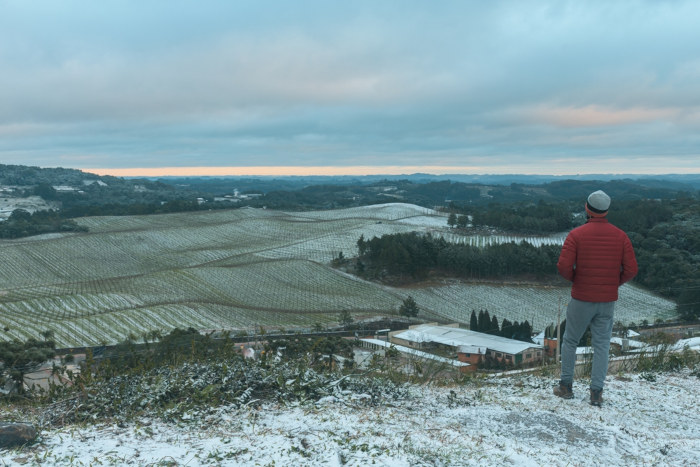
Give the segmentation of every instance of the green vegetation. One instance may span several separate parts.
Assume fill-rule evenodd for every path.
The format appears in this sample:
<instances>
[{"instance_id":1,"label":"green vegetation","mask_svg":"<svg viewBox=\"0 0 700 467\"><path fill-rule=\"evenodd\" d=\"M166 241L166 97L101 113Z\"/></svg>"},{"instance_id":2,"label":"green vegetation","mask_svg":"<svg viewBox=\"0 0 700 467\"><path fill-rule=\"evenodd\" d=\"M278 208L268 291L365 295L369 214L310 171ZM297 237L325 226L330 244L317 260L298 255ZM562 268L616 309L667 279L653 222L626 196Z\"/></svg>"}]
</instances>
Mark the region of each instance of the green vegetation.
<instances>
[{"instance_id":1,"label":"green vegetation","mask_svg":"<svg viewBox=\"0 0 700 467\"><path fill-rule=\"evenodd\" d=\"M17 238L47 233L60 232L84 232L88 230L86 227L78 225L73 219L67 219L59 213L52 210L46 211L38 211L34 213L30 213L24 210L18 209L13 211L8 220L0 223L0 238Z\"/></svg>"},{"instance_id":2,"label":"green vegetation","mask_svg":"<svg viewBox=\"0 0 700 467\"><path fill-rule=\"evenodd\" d=\"M548 245L536 247L526 242L497 244L481 247L451 244L440 238L435 238L429 234L422 235L415 232L384 235L367 240L360 236L357 243L359 255L357 260L363 277L377 279L398 277L402 280L414 280L426 278L430 273L437 272L452 276L476 279L528 276L542 279L555 277L556 270L555 266L560 250L560 246Z\"/></svg>"},{"instance_id":3,"label":"green vegetation","mask_svg":"<svg viewBox=\"0 0 700 467\"><path fill-rule=\"evenodd\" d=\"M500 326L498 319L495 315L491 317L488 311L481 309L478 314L473 309L470 316L470 330L483 333L490 334L526 342L532 342L532 328L527 319L521 323L517 321L512 322L504 317Z\"/></svg>"},{"instance_id":4,"label":"green vegetation","mask_svg":"<svg viewBox=\"0 0 700 467\"><path fill-rule=\"evenodd\" d=\"M523 203L504 205L496 203L492 203L487 206L474 207L469 212L472 217L472 226L477 227L494 227L505 230L526 233L534 233L538 234L560 232L569 230L574 226L571 202L545 202L541 200L537 203Z\"/></svg>"},{"instance_id":5,"label":"green vegetation","mask_svg":"<svg viewBox=\"0 0 700 467\"><path fill-rule=\"evenodd\" d=\"M89 356L81 373L71 375L74 384L67 386L52 386L48 392L29 394L41 405L45 405L45 417L50 426L106 420L126 421L147 415L174 422L182 421L195 411L227 405L237 407L256 406L266 402L292 403L313 402L321 398L348 391L369 395L371 405L408 396L407 390L378 375L356 375L350 364L343 372L331 363L334 355L352 356L352 342L344 339L323 337L271 341L256 360L243 358L240 346L227 337L217 339L203 335L192 329L176 329L156 342L141 345L129 340L97 357Z\"/></svg>"},{"instance_id":6,"label":"green vegetation","mask_svg":"<svg viewBox=\"0 0 700 467\"><path fill-rule=\"evenodd\" d=\"M50 331L42 333L43 340L39 340L31 338L23 342L17 340L0 342L0 387L5 387L7 380L11 380L19 394L24 394L24 389L23 382L25 374L32 371L55 355L55 342Z\"/></svg>"},{"instance_id":7,"label":"green vegetation","mask_svg":"<svg viewBox=\"0 0 700 467\"><path fill-rule=\"evenodd\" d=\"M413 297L409 295L406 299L404 299L402 304L399 309L399 315L409 317L414 317L418 316L419 308L416 302Z\"/></svg>"},{"instance_id":8,"label":"green vegetation","mask_svg":"<svg viewBox=\"0 0 700 467\"><path fill-rule=\"evenodd\" d=\"M609 221L627 232L634 246L639 266L639 272L634 281L639 284L677 302L680 316L688 321L700 318L700 277L697 272L700 268L700 201L689 198L681 198L664 202L654 200L619 202L609 214Z\"/></svg>"}]
</instances>

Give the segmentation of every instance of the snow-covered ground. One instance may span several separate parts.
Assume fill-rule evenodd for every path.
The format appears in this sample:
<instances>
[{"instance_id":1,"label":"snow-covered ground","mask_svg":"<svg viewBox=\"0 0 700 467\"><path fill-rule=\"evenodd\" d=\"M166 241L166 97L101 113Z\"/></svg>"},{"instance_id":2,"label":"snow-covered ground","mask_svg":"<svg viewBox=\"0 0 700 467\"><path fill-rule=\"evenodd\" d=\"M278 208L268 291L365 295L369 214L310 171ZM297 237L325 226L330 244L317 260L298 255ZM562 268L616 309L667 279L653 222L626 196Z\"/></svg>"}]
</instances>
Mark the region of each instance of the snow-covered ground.
<instances>
[{"instance_id":1,"label":"snow-covered ground","mask_svg":"<svg viewBox=\"0 0 700 467\"><path fill-rule=\"evenodd\" d=\"M217 465L240 466L267 465L351 465L430 466L483 465L700 465L699 376L688 371L675 374L609 374L602 408L589 406L585 380L574 382L575 399L563 400L552 396L553 376L520 375L451 387L412 386L408 397L371 406L368 396L354 394L325 398L313 404L285 406L274 404L236 409L224 406L173 424L147 418L127 425L107 424L44 430L38 445L20 450L0 451L1 465Z\"/></svg>"}]
</instances>

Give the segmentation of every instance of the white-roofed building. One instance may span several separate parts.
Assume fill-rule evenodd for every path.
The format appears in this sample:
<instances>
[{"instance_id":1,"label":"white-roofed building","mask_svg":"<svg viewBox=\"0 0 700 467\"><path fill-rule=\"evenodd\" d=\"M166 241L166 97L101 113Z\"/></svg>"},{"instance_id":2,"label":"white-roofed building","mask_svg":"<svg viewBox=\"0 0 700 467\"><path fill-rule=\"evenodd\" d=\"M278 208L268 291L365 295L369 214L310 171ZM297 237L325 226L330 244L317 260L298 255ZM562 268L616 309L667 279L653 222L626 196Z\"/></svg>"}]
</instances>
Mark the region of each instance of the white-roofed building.
<instances>
[{"instance_id":1,"label":"white-roofed building","mask_svg":"<svg viewBox=\"0 0 700 467\"><path fill-rule=\"evenodd\" d=\"M643 342L627 338L616 337L612 337L610 340L611 347L617 350L622 352L626 352L632 349L638 349L643 348L647 346L647 344Z\"/></svg>"},{"instance_id":2,"label":"white-roofed building","mask_svg":"<svg viewBox=\"0 0 700 467\"><path fill-rule=\"evenodd\" d=\"M517 365L541 361L543 356L543 349L541 345L506 338L472 331L460 328L455 325L441 326L434 324L424 324L410 327L408 330L398 331L390 333L390 339L392 343L422 350L441 350L455 353L459 361L466 362L476 366L487 358L508 364Z\"/></svg>"},{"instance_id":3,"label":"white-roofed building","mask_svg":"<svg viewBox=\"0 0 700 467\"><path fill-rule=\"evenodd\" d=\"M459 360L442 357L411 348L395 344L378 339L360 339L361 347L374 350L384 350L392 348L405 355L418 359L426 361L432 361L449 367L453 367L463 372L471 370L470 364ZM358 362L358 366L363 367L367 365L367 360L371 359L371 355L367 355L364 362Z\"/></svg>"}]
</instances>

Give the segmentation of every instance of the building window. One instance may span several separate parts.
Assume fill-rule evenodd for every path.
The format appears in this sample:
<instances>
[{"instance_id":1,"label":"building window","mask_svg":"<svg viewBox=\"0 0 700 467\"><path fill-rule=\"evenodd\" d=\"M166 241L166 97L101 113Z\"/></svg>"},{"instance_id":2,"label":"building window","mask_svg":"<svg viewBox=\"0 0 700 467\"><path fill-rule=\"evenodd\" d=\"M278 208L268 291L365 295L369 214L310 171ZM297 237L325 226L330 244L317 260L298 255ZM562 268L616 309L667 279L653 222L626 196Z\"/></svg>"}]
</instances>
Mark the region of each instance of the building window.
<instances>
[{"instance_id":1,"label":"building window","mask_svg":"<svg viewBox=\"0 0 700 467\"><path fill-rule=\"evenodd\" d=\"M496 357L499 358L503 357L502 356L502 353L498 352L497 354L496 352Z\"/></svg>"},{"instance_id":2,"label":"building window","mask_svg":"<svg viewBox=\"0 0 700 467\"><path fill-rule=\"evenodd\" d=\"M531 359L532 355L533 354L529 353L525 355L526 360L527 359Z\"/></svg>"}]
</instances>

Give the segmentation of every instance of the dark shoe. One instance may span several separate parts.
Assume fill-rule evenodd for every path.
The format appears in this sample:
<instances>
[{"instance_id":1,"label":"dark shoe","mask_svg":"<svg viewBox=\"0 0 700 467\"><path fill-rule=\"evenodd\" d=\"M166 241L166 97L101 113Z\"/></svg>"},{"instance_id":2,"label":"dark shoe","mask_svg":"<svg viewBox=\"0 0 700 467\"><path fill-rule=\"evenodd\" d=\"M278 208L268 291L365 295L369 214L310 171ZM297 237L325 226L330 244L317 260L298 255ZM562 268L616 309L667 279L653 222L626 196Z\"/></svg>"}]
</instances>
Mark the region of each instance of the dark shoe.
<instances>
[{"instance_id":1,"label":"dark shoe","mask_svg":"<svg viewBox=\"0 0 700 467\"><path fill-rule=\"evenodd\" d=\"M596 390L594 389L590 389L590 404L594 406L598 406L598 407L602 406L603 401L602 394L602 389Z\"/></svg>"},{"instance_id":2,"label":"dark shoe","mask_svg":"<svg viewBox=\"0 0 700 467\"><path fill-rule=\"evenodd\" d=\"M574 397L572 389L572 383L565 383L560 381L558 385L553 388L553 394L559 397L566 399L571 399Z\"/></svg>"}]
</instances>

